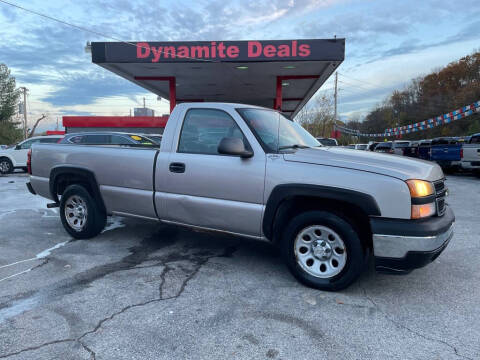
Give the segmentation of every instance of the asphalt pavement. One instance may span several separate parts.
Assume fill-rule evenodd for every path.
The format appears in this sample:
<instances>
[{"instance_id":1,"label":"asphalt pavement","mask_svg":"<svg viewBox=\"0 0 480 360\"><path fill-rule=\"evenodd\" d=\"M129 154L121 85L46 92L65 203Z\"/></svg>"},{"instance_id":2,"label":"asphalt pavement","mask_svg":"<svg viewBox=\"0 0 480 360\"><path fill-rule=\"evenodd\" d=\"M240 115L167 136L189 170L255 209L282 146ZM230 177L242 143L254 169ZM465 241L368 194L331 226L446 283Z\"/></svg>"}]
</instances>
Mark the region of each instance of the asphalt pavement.
<instances>
[{"instance_id":1,"label":"asphalt pavement","mask_svg":"<svg viewBox=\"0 0 480 360\"><path fill-rule=\"evenodd\" d=\"M334 293L310 289L298 283L287 270L275 249L266 243L187 230L150 222L118 217L110 218L105 232L91 240L73 240L63 229L56 209L46 209L47 200L30 194L24 186L28 178L23 173L0 177L0 359L314 359L480 359L480 179L468 175L448 176L447 183L450 189L449 201L457 218L454 238L441 256L430 265L405 276L376 274L372 265L354 285L343 291Z\"/></svg>"}]
</instances>

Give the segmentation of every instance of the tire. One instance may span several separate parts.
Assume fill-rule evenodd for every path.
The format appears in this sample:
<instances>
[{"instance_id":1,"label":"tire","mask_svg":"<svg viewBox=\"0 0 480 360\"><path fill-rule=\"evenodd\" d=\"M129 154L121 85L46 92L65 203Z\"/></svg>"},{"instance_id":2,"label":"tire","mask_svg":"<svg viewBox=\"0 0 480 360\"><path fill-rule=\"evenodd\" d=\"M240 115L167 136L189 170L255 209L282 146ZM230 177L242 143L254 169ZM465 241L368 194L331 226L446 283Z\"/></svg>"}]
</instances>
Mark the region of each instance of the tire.
<instances>
[{"instance_id":1,"label":"tire","mask_svg":"<svg viewBox=\"0 0 480 360\"><path fill-rule=\"evenodd\" d=\"M300 214L293 218L287 226L283 234L280 244L284 261L295 278L307 286L321 290L334 291L344 289L354 282L363 271L367 262L369 252L367 247L362 244L357 230L349 221L329 211L309 211Z\"/></svg>"},{"instance_id":2,"label":"tire","mask_svg":"<svg viewBox=\"0 0 480 360\"><path fill-rule=\"evenodd\" d=\"M3 174L8 174L13 173L14 169L12 162L8 158L4 157L5 158L0 158L0 173Z\"/></svg>"},{"instance_id":3,"label":"tire","mask_svg":"<svg viewBox=\"0 0 480 360\"><path fill-rule=\"evenodd\" d=\"M103 230L106 224L106 215L97 202L92 197L83 185L71 185L67 187L62 195L60 203L60 215L62 223L66 231L73 237L77 239L88 239L96 236Z\"/></svg>"}]
</instances>

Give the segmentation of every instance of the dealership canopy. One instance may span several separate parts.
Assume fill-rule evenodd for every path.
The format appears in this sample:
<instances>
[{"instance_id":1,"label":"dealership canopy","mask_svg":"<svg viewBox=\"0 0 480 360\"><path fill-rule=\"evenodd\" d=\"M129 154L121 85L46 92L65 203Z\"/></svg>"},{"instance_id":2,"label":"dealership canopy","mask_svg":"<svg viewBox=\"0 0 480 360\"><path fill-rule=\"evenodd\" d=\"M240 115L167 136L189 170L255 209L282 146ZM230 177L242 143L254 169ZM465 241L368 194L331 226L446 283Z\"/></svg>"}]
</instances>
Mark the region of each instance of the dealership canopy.
<instances>
[{"instance_id":1,"label":"dealership canopy","mask_svg":"<svg viewBox=\"0 0 480 360\"><path fill-rule=\"evenodd\" d=\"M91 46L93 62L127 79L164 98L169 99L171 109L179 102L211 101L216 102L237 102L274 108L284 112L291 117L295 116L345 58L345 39L311 39L307 40L230 41L172 42L93 42Z\"/></svg>"}]
</instances>

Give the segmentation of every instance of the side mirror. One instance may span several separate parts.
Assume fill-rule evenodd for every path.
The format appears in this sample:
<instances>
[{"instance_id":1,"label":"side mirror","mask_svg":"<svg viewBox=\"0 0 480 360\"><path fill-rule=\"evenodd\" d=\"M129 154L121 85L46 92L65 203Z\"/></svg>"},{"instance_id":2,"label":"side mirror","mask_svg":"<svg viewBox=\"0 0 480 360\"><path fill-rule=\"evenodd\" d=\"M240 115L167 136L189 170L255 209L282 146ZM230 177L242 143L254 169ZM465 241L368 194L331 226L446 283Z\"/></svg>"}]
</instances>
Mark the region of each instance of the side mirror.
<instances>
[{"instance_id":1,"label":"side mirror","mask_svg":"<svg viewBox=\"0 0 480 360\"><path fill-rule=\"evenodd\" d=\"M241 139L237 138L225 137L220 142L217 150L219 154L239 156L242 158L249 158L253 156L253 152L245 149L244 143Z\"/></svg>"},{"instance_id":2,"label":"side mirror","mask_svg":"<svg viewBox=\"0 0 480 360\"><path fill-rule=\"evenodd\" d=\"M15 147L15 150L20 150L21 149L21 145L19 144L18 143Z\"/></svg>"}]
</instances>

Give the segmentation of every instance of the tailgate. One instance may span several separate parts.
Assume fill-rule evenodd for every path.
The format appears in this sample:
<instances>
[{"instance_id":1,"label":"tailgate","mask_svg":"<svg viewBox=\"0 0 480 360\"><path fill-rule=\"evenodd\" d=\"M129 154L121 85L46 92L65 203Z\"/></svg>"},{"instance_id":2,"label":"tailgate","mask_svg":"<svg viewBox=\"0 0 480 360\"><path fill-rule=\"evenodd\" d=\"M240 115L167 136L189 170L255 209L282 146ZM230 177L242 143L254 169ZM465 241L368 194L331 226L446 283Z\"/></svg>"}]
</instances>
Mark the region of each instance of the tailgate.
<instances>
[{"instance_id":1,"label":"tailgate","mask_svg":"<svg viewBox=\"0 0 480 360\"><path fill-rule=\"evenodd\" d=\"M460 156L460 152L461 146L443 145L436 145L431 148L432 152L431 159L437 161L459 161L461 160Z\"/></svg>"},{"instance_id":2,"label":"tailgate","mask_svg":"<svg viewBox=\"0 0 480 360\"><path fill-rule=\"evenodd\" d=\"M462 161L466 161L475 162L480 161L480 146L472 146L464 145L463 152L463 156Z\"/></svg>"}]
</instances>

